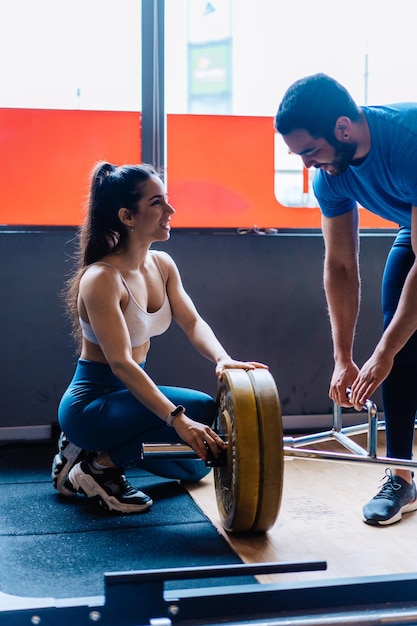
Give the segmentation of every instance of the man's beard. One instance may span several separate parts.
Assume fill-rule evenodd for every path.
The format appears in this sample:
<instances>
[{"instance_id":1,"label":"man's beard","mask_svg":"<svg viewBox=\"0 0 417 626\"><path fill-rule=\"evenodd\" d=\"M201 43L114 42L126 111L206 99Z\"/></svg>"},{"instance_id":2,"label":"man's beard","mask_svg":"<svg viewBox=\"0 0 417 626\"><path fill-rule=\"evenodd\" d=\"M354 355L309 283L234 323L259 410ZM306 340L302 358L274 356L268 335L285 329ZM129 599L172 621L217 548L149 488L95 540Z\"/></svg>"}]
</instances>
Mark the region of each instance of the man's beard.
<instances>
[{"instance_id":1,"label":"man's beard","mask_svg":"<svg viewBox=\"0 0 417 626\"><path fill-rule=\"evenodd\" d=\"M335 140L332 144L335 150L335 155L334 159L331 163L334 169L331 175L333 176L337 176L345 172L352 163L354 155L357 149L357 143L346 143Z\"/></svg>"}]
</instances>

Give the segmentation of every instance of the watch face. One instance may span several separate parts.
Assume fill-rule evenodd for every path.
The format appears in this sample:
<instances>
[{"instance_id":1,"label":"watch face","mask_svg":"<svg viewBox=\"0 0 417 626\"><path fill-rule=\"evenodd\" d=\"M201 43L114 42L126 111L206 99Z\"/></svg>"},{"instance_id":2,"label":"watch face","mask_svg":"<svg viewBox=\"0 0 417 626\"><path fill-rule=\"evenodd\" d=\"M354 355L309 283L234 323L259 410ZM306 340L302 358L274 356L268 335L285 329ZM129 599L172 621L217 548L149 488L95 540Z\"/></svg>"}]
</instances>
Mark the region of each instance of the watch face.
<instances>
[{"instance_id":1,"label":"watch face","mask_svg":"<svg viewBox=\"0 0 417 626\"><path fill-rule=\"evenodd\" d=\"M172 416L176 416L185 411L185 409L184 407L180 405L173 410L171 414Z\"/></svg>"}]
</instances>

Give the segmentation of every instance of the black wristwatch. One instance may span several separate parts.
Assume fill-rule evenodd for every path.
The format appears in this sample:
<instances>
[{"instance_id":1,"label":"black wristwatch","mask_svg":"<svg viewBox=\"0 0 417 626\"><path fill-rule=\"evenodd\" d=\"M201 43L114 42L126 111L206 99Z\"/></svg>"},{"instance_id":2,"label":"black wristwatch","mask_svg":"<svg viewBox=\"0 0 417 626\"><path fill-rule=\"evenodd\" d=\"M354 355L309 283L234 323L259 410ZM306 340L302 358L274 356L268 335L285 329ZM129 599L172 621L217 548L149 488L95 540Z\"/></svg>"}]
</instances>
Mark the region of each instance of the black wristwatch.
<instances>
[{"instance_id":1,"label":"black wristwatch","mask_svg":"<svg viewBox=\"0 0 417 626\"><path fill-rule=\"evenodd\" d=\"M179 405L171 412L166 421L167 426L172 426L172 423L175 418L179 415L186 412L185 406Z\"/></svg>"}]
</instances>

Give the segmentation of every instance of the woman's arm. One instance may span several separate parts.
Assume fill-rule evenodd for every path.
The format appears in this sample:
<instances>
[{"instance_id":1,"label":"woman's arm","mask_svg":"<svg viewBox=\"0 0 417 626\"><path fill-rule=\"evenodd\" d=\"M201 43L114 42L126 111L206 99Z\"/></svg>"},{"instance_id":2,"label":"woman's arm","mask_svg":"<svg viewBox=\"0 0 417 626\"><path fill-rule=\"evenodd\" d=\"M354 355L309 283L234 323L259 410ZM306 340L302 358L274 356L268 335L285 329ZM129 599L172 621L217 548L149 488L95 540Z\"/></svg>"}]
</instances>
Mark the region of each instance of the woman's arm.
<instances>
[{"instance_id":1,"label":"woman's arm","mask_svg":"<svg viewBox=\"0 0 417 626\"><path fill-rule=\"evenodd\" d=\"M104 357L114 373L125 385L137 400L165 422L170 418L175 406L159 389L147 373L133 360L130 337L122 311L123 300L125 296L124 287L118 273L107 268L97 267L88 269L80 282L80 309L84 308L101 348ZM171 423L181 438L192 447L201 459L207 460L207 444L214 456L218 456L218 449L227 447L219 436L209 427L190 418L184 413L180 413Z\"/></svg>"}]
</instances>

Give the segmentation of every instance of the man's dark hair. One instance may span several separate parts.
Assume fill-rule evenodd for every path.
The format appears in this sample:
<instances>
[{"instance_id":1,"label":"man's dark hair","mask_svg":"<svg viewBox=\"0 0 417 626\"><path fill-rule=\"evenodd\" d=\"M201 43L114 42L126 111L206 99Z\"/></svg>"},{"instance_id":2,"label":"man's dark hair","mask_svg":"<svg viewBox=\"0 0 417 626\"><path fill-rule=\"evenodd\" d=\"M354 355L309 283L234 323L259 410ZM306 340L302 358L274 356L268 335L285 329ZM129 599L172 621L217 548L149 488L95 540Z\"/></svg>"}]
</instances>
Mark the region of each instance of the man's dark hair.
<instances>
[{"instance_id":1,"label":"man's dark hair","mask_svg":"<svg viewBox=\"0 0 417 626\"><path fill-rule=\"evenodd\" d=\"M347 90L334 79L321 72L298 80L288 88L279 106L275 119L275 128L282 135L287 135L295 130L304 129L314 138L324 137L327 141L334 139L334 131L336 120L341 116L349 117L353 121L360 119L361 111Z\"/></svg>"}]
</instances>

